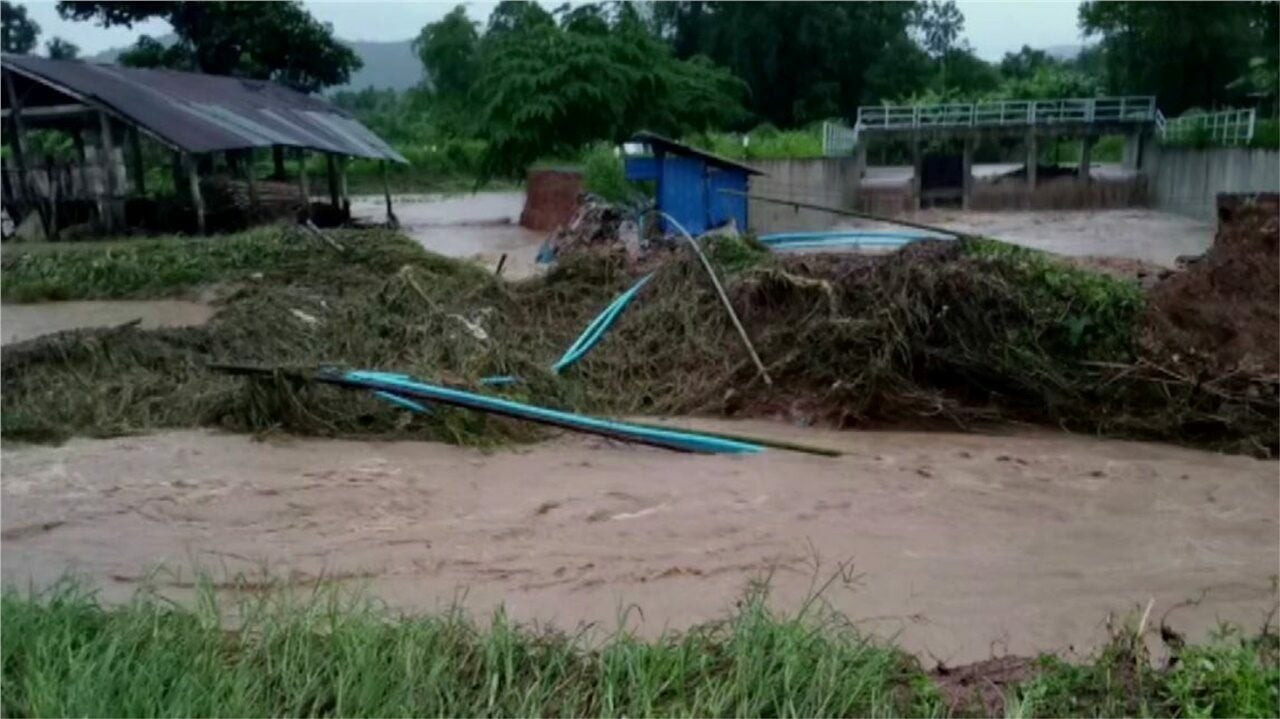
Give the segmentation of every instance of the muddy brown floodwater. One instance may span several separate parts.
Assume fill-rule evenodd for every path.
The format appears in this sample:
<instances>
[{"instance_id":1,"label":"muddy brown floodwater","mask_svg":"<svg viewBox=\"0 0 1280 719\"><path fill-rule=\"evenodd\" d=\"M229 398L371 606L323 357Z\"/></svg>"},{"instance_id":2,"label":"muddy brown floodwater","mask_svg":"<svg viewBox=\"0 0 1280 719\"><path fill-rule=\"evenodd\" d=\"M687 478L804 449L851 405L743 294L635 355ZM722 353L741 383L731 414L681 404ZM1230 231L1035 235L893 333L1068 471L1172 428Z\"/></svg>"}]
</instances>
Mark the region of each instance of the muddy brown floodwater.
<instances>
[{"instance_id":1,"label":"muddy brown floodwater","mask_svg":"<svg viewBox=\"0 0 1280 719\"><path fill-rule=\"evenodd\" d=\"M471 194L449 195L426 194L393 196L393 208L403 233L431 251L450 257L470 259L489 269L495 269L502 255L507 255L502 275L512 279L526 278L538 272L536 261L537 252L547 234L526 229L518 224L525 198L524 191L491 191ZM385 222L385 199L378 197L353 197L352 215L371 222Z\"/></svg>"},{"instance_id":2,"label":"muddy brown floodwater","mask_svg":"<svg viewBox=\"0 0 1280 719\"><path fill-rule=\"evenodd\" d=\"M751 580L769 576L778 607L795 609L813 586L843 571L824 598L879 637L895 637L906 649L953 664L1010 652L1091 650L1104 640L1107 614L1135 612L1154 599L1153 615L1200 639L1221 619L1260 628L1276 601L1280 488L1276 463L1167 446L1038 433L1021 436L816 431L763 422L707 422L696 424L788 437L843 449L839 459L776 451L748 457L685 455L573 436L491 453L426 442L369 442L305 439L259 442L247 437L192 431L107 440L75 440L62 447L5 446L2 459L3 578L6 583L43 585L72 570L100 585L109 601L126 598L157 565L167 567L154 581L181 594L198 566L218 577L264 571L304 586L324 580L359 583L397 608L430 612L462 596L470 610L483 614L502 602L514 617L572 628L586 621L613 629L626 606L640 607L627 620L646 636L723 616Z\"/></svg>"},{"instance_id":3,"label":"muddy brown floodwater","mask_svg":"<svg viewBox=\"0 0 1280 719\"><path fill-rule=\"evenodd\" d=\"M178 300L89 300L0 305L0 344L9 344L64 330L117 325L139 319L141 327L150 328L198 325L207 322L216 310L206 302Z\"/></svg>"}]
</instances>

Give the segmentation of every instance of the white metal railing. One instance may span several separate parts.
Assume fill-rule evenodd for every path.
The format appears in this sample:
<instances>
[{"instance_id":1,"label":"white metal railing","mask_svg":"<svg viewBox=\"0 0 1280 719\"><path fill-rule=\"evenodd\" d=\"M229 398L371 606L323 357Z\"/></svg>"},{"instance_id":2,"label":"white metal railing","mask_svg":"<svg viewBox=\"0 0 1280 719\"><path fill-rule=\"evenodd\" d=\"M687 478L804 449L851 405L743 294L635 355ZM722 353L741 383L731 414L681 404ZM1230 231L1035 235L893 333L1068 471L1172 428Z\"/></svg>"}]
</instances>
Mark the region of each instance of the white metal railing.
<instances>
[{"instance_id":1,"label":"white metal railing","mask_svg":"<svg viewBox=\"0 0 1280 719\"><path fill-rule=\"evenodd\" d=\"M960 127L1115 122L1156 122L1157 111L1154 96L1127 96L1121 97L1084 98L1041 100L1008 100L972 103L954 103L927 105L885 105L860 107L858 111L858 129L887 130L945 127Z\"/></svg>"},{"instance_id":2,"label":"white metal railing","mask_svg":"<svg viewBox=\"0 0 1280 719\"><path fill-rule=\"evenodd\" d=\"M858 127L850 128L842 124L830 122L824 122L822 132L823 156L846 156L852 154L856 146L858 138Z\"/></svg>"},{"instance_id":3,"label":"white metal railing","mask_svg":"<svg viewBox=\"0 0 1280 719\"><path fill-rule=\"evenodd\" d=\"M1248 144L1253 138L1256 125L1256 109L1230 109L1209 113L1198 113L1167 120L1158 129L1161 139L1167 142L1190 141L1200 137L1211 142L1227 145L1237 145Z\"/></svg>"}]
</instances>

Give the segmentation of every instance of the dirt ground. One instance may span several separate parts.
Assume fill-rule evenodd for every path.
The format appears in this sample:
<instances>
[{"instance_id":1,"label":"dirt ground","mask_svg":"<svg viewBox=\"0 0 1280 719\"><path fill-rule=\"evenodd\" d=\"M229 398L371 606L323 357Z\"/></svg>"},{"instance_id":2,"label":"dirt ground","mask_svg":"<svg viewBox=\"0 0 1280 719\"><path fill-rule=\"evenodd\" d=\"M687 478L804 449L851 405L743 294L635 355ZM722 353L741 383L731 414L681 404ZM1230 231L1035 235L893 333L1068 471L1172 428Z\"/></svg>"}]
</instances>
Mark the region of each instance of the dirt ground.
<instances>
[{"instance_id":1,"label":"dirt ground","mask_svg":"<svg viewBox=\"0 0 1280 719\"><path fill-rule=\"evenodd\" d=\"M198 325L208 321L217 310L206 302L182 300L92 300L0 305L0 344L9 344L64 330L117 325L139 319L142 328L170 327Z\"/></svg>"},{"instance_id":2,"label":"dirt ground","mask_svg":"<svg viewBox=\"0 0 1280 719\"><path fill-rule=\"evenodd\" d=\"M824 431L764 422L736 423L701 421L691 423L790 438L842 449L844 457L828 458L773 450L751 457L685 455L574 436L490 453L433 443L275 440L192 431L108 440L75 440L61 447L4 446L0 512L4 582L45 584L70 569L100 585L107 599L124 599L159 565L156 583L182 594L198 565L219 577L267 570L302 587L329 580L361 583L395 607L431 611L461 598L476 613L504 602L514 618L572 627L588 621L613 629L621 616L647 636L722 616L751 580L770 576L778 605L794 609L815 585L835 577L824 598L878 636L895 639L926 661L957 663L1044 650L1086 653L1104 640L1107 614L1136 612L1153 599L1152 617L1200 639L1222 619L1260 628L1276 601L1280 491L1276 463L1173 447L1035 432L1013 436Z\"/></svg>"},{"instance_id":3,"label":"dirt ground","mask_svg":"<svg viewBox=\"0 0 1280 719\"><path fill-rule=\"evenodd\" d=\"M412 195L392 196L393 209L405 234L433 252L452 257L469 258L491 269L496 268L501 255L508 255L502 275L514 279L531 276L539 270L536 261L537 251L548 234L527 229L517 224L524 205L524 194L521 190L457 195ZM385 199L380 196L353 197L351 210L353 217L372 222L385 222Z\"/></svg>"}]
</instances>

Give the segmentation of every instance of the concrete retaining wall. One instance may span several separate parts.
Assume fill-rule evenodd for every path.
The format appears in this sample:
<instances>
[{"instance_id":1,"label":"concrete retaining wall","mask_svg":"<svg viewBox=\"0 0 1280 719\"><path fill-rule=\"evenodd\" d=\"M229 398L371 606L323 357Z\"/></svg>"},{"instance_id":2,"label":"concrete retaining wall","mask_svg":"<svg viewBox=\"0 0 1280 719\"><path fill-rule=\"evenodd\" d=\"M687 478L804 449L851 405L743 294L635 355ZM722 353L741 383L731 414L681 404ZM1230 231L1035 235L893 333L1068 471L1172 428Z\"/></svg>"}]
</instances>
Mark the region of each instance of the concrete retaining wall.
<instances>
[{"instance_id":1,"label":"concrete retaining wall","mask_svg":"<svg viewBox=\"0 0 1280 719\"><path fill-rule=\"evenodd\" d=\"M1202 150L1161 146L1154 143L1144 149L1141 167L1147 176L1151 206L1157 209L1186 215L1213 222L1216 216L1216 197L1218 193L1280 192L1280 151L1248 148L1215 148Z\"/></svg>"},{"instance_id":2,"label":"concrete retaining wall","mask_svg":"<svg viewBox=\"0 0 1280 719\"><path fill-rule=\"evenodd\" d=\"M852 157L832 158L757 160L748 163L767 174L763 176L751 176L749 193L839 208L851 207L857 185L856 159ZM760 234L792 230L796 231L821 230L831 228L839 218L829 213L802 209L752 200L748 207L748 222L751 229Z\"/></svg>"}]
</instances>

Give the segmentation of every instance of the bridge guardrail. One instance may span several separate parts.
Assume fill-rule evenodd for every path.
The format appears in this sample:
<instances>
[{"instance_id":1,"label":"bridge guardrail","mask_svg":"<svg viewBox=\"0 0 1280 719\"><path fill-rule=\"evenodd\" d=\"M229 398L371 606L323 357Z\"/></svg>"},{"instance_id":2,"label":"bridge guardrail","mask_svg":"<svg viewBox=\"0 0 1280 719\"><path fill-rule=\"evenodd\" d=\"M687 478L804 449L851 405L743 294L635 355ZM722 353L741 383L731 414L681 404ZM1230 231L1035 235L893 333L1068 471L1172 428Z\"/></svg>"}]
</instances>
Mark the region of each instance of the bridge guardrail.
<instances>
[{"instance_id":1,"label":"bridge guardrail","mask_svg":"<svg viewBox=\"0 0 1280 719\"><path fill-rule=\"evenodd\" d=\"M1135 122L1156 122L1157 111L1154 96L1125 96L1120 97L1051 99L1047 100L1008 100L972 103L949 103L929 105L884 105L859 107L857 123L861 129L873 130L1054 124L1060 123Z\"/></svg>"}]
</instances>

